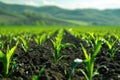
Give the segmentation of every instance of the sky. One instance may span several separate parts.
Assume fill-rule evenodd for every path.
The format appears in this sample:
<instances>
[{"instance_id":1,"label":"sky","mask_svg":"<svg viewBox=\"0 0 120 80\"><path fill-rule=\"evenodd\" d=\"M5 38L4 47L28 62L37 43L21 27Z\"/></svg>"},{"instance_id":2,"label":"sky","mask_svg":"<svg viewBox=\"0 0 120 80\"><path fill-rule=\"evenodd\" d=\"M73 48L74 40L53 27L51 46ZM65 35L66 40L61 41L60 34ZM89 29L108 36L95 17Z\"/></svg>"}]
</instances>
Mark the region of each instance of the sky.
<instances>
[{"instance_id":1,"label":"sky","mask_svg":"<svg viewBox=\"0 0 120 80\"><path fill-rule=\"evenodd\" d=\"M46 6L50 5L57 6L62 8L71 9L82 9L87 8L102 9L114 9L118 8L116 9L120 8L120 0L0 0L1 1L6 3L15 4L21 4L33 6L39 6L37 7L41 6L45 6L48 5Z\"/></svg>"}]
</instances>

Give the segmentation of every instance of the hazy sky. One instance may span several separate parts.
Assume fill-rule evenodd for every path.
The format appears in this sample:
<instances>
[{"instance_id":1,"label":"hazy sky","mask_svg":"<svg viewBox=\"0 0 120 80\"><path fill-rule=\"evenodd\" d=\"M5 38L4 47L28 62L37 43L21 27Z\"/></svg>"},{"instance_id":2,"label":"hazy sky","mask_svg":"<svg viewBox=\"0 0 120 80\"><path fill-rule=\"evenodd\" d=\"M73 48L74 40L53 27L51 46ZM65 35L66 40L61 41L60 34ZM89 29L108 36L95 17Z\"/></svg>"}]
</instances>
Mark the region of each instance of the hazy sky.
<instances>
[{"instance_id":1,"label":"hazy sky","mask_svg":"<svg viewBox=\"0 0 120 80\"><path fill-rule=\"evenodd\" d=\"M110 8L108 9L120 8L120 0L0 0L0 1L13 4L22 4L36 6L51 5L59 6L59 7L71 9L82 8L82 9L85 8L93 8L97 9L95 8L100 9L104 9L108 8L106 9Z\"/></svg>"}]
</instances>

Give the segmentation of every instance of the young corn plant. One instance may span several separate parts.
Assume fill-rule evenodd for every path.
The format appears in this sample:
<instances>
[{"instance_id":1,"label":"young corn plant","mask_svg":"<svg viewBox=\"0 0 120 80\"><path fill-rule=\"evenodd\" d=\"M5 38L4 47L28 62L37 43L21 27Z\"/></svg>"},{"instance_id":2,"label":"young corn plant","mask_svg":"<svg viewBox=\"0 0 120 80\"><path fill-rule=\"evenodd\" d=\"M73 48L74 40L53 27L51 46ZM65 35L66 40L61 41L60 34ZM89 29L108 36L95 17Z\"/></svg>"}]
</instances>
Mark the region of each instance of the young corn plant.
<instances>
[{"instance_id":1,"label":"young corn plant","mask_svg":"<svg viewBox=\"0 0 120 80\"><path fill-rule=\"evenodd\" d=\"M58 32L56 39L55 37L55 41L51 40L55 51L54 50L53 56L55 63L57 63L63 58L63 54L62 56L59 56L62 46L61 42L63 37L63 32L64 34L63 30L63 29L59 31L59 34Z\"/></svg>"},{"instance_id":2,"label":"young corn plant","mask_svg":"<svg viewBox=\"0 0 120 80\"><path fill-rule=\"evenodd\" d=\"M90 44L93 48L94 47L95 41L96 40L95 33L91 32L84 34L82 37L87 43L90 47Z\"/></svg>"},{"instance_id":3,"label":"young corn plant","mask_svg":"<svg viewBox=\"0 0 120 80\"><path fill-rule=\"evenodd\" d=\"M45 42L47 38L47 34L43 33L45 34L40 35L42 36L38 35L37 36L35 39L35 43L36 41L37 45L41 45Z\"/></svg>"},{"instance_id":4,"label":"young corn plant","mask_svg":"<svg viewBox=\"0 0 120 80\"><path fill-rule=\"evenodd\" d=\"M22 42L22 47L25 52L27 52L29 47L28 48L28 44L27 39L26 41L23 37L19 37L19 38Z\"/></svg>"},{"instance_id":5,"label":"young corn plant","mask_svg":"<svg viewBox=\"0 0 120 80\"><path fill-rule=\"evenodd\" d=\"M3 53L0 49L0 59L2 61L3 64L4 75L3 75L4 77L8 77L10 75L10 72L13 72L14 69L13 69L13 66L11 67L11 71L10 71L10 63L11 63L12 58L16 49L17 48L18 42L16 44L13 48L9 49L9 47L7 47L7 51L6 51L6 54ZM14 63L14 65L16 64ZM1 76L2 76L2 75Z\"/></svg>"},{"instance_id":6,"label":"young corn plant","mask_svg":"<svg viewBox=\"0 0 120 80\"><path fill-rule=\"evenodd\" d=\"M94 65L95 59L98 54L98 53L100 50L102 46L102 41L98 39L96 39L95 43L96 41L96 44L94 50L92 54L88 53L87 52L87 51L81 43L81 45L85 58L84 60L80 59L75 59L71 69L72 69L70 75L69 73L69 77L68 80L72 80L72 77L74 73L75 68L81 63L83 62L84 63L86 67L86 71L82 70L84 69L79 69L80 72L82 72L86 79L87 80L93 80L93 77L97 74L98 74L97 70L94 70Z\"/></svg>"},{"instance_id":7,"label":"young corn plant","mask_svg":"<svg viewBox=\"0 0 120 80\"><path fill-rule=\"evenodd\" d=\"M119 48L116 48L114 47L116 43L118 40L119 39L117 39L112 42L105 39L102 40L107 44L107 45L110 51L110 58L114 58L115 54L118 49Z\"/></svg>"},{"instance_id":8,"label":"young corn plant","mask_svg":"<svg viewBox=\"0 0 120 80\"><path fill-rule=\"evenodd\" d=\"M53 30L49 32L48 31L47 37L48 39L53 36L56 31L57 30Z\"/></svg>"},{"instance_id":9,"label":"young corn plant","mask_svg":"<svg viewBox=\"0 0 120 80\"><path fill-rule=\"evenodd\" d=\"M9 44L11 44L13 40L14 37L12 33L10 36L9 34L9 38L8 41L9 39Z\"/></svg>"},{"instance_id":10,"label":"young corn plant","mask_svg":"<svg viewBox=\"0 0 120 80\"><path fill-rule=\"evenodd\" d=\"M80 36L79 32L75 31L71 28L68 30L69 33L77 38L81 37Z\"/></svg>"},{"instance_id":11,"label":"young corn plant","mask_svg":"<svg viewBox=\"0 0 120 80\"><path fill-rule=\"evenodd\" d=\"M86 73L84 70L80 69L80 70L84 75L86 79L87 80L92 80L95 75L97 74L96 69L94 72L94 65L95 59L99 52L102 46L102 41L97 39L96 38L96 42L95 40L96 44L94 50L92 54L87 53L87 51L81 43L81 45L85 58L86 59L82 61L85 63L86 69Z\"/></svg>"},{"instance_id":12,"label":"young corn plant","mask_svg":"<svg viewBox=\"0 0 120 80\"><path fill-rule=\"evenodd\" d=\"M63 44L61 43L63 38L64 30L62 28L58 33L55 39L55 40L56 41L52 40L51 39L54 49L53 57L56 64L57 63L65 56L61 55L60 57L60 53L61 49L65 48L69 46L74 46L75 48L75 45L73 44L67 43Z\"/></svg>"}]
</instances>

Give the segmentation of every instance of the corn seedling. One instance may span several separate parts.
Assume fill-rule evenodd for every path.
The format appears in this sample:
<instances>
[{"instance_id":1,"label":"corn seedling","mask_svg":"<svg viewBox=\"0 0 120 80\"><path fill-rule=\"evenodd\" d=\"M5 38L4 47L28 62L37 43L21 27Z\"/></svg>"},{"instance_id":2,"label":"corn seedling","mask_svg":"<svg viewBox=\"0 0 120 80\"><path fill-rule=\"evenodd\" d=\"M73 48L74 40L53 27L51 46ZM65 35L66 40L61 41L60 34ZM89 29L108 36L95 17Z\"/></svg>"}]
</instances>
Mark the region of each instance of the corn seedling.
<instances>
[{"instance_id":1,"label":"corn seedling","mask_svg":"<svg viewBox=\"0 0 120 80\"><path fill-rule=\"evenodd\" d=\"M53 56L55 63L59 63L57 62L60 61L63 57L63 55L59 57L60 52L61 48L62 48L61 43L63 36L63 34L64 32L62 28L57 35L57 38L56 36L55 41L51 40L53 44L54 48L55 52L54 50Z\"/></svg>"},{"instance_id":2,"label":"corn seedling","mask_svg":"<svg viewBox=\"0 0 120 80\"><path fill-rule=\"evenodd\" d=\"M83 61L85 64L86 68L86 72L81 69L80 70L84 75L86 79L87 80L92 80L93 77L97 74L96 69L94 72L94 61L96 57L98 54L98 53L100 50L102 46L102 41L101 40L97 40L96 43L95 48L93 54L91 54L87 53L87 51L81 43L82 48L85 58L85 60Z\"/></svg>"},{"instance_id":3,"label":"corn seedling","mask_svg":"<svg viewBox=\"0 0 120 80\"><path fill-rule=\"evenodd\" d=\"M40 36L38 34L36 38L35 39L35 43L36 41L37 45L41 45L46 41L47 37L47 35L45 33Z\"/></svg>"},{"instance_id":4,"label":"corn seedling","mask_svg":"<svg viewBox=\"0 0 120 80\"><path fill-rule=\"evenodd\" d=\"M96 34L92 32L88 32L90 33L82 34L82 39L86 41L89 47L91 45L93 47L94 47L96 38L95 35Z\"/></svg>"},{"instance_id":5,"label":"corn seedling","mask_svg":"<svg viewBox=\"0 0 120 80\"><path fill-rule=\"evenodd\" d=\"M43 67L42 67L37 75L33 76L32 80L39 80L39 79L42 75L45 70L45 66Z\"/></svg>"},{"instance_id":6,"label":"corn seedling","mask_svg":"<svg viewBox=\"0 0 120 80\"><path fill-rule=\"evenodd\" d=\"M39 42L40 36L38 34L36 38L34 38L34 39L37 45L39 44Z\"/></svg>"},{"instance_id":7,"label":"corn seedling","mask_svg":"<svg viewBox=\"0 0 120 80\"><path fill-rule=\"evenodd\" d=\"M54 30L49 32L48 33L47 37L48 39L53 36L56 30Z\"/></svg>"},{"instance_id":8,"label":"corn seedling","mask_svg":"<svg viewBox=\"0 0 120 80\"><path fill-rule=\"evenodd\" d=\"M0 60L2 61L4 70L4 76L7 77L11 74L9 74L10 65L12 58L17 47L18 43L18 41L15 46L12 48L10 50L8 46L7 49L6 54L4 54L1 50L0 53ZM11 70L13 70L12 68Z\"/></svg>"},{"instance_id":9,"label":"corn seedling","mask_svg":"<svg viewBox=\"0 0 120 80\"><path fill-rule=\"evenodd\" d=\"M9 44L11 44L13 40L13 34L11 34L10 36L9 34L9 38L8 41L9 39Z\"/></svg>"},{"instance_id":10,"label":"corn seedling","mask_svg":"<svg viewBox=\"0 0 120 80\"><path fill-rule=\"evenodd\" d=\"M63 29L61 29L58 34L56 38L55 37L55 41L51 40L54 47L54 51L55 50L53 54L53 56L55 63L57 63L65 56L62 55L61 57L60 54L61 49L65 48L69 46L74 46L75 48L75 45L68 43L63 44L61 43L62 41L64 32Z\"/></svg>"},{"instance_id":11,"label":"corn seedling","mask_svg":"<svg viewBox=\"0 0 120 80\"><path fill-rule=\"evenodd\" d=\"M119 48L116 48L114 47L115 43L119 40L117 39L112 42L108 41L105 39L103 39L103 40L107 45L110 51L110 58L114 58L115 54L118 49Z\"/></svg>"},{"instance_id":12,"label":"corn seedling","mask_svg":"<svg viewBox=\"0 0 120 80\"><path fill-rule=\"evenodd\" d=\"M40 45L41 45L46 41L47 37L47 35L45 33L41 36L40 41Z\"/></svg>"},{"instance_id":13,"label":"corn seedling","mask_svg":"<svg viewBox=\"0 0 120 80\"><path fill-rule=\"evenodd\" d=\"M82 62L84 62L86 67L86 73L84 70L80 69L79 69L84 75L86 79L87 80L92 80L95 75L97 74L97 70L94 71L94 60L101 48L102 42L101 41L97 39L96 42L95 49L93 53L94 54L90 54L86 52L88 51L82 46L84 45L81 44L83 52L84 52L85 60L77 59L76 60L78 61L74 61L71 73L69 76L69 79L67 80L71 80L72 75L73 77L74 71L74 70L77 66L79 64Z\"/></svg>"},{"instance_id":14,"label":"corn seedling","mask_svg":"<svg viewBox=\"0 0 120 80\"><path fill-rule=\"evenodd\" d=\"M70 34L76 37L77 38L81 37L80 36L80 34L76 31L75 31L71 28L67 31L71 33Z\"/></svg>"},{"instance_id":15,"label":"corn seedling","mask_svg":"<svg viewBox=\"0 0 120 80\"><path fill-rule=\"evenodd\" d=\"M25 52L27 52L28 48L28 43L23 37L19 37L19 38L22 42L22 47Z\"/></svg>"}]
</instances>

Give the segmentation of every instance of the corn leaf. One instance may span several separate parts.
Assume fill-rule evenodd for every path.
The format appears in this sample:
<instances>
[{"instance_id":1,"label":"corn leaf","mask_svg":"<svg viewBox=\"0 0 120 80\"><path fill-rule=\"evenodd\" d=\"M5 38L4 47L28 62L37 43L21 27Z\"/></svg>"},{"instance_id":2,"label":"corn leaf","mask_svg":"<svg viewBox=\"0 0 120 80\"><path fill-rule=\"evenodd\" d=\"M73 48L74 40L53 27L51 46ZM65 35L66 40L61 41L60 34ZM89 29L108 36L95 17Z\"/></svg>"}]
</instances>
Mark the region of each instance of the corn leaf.
<instances>
[{"instance_id":1,"label":"corn leaf","mask_svg":"<svg viewBox=\"0 0 120 80\"><path fill-rule=\"evenodd\" d=\"M112 47L112 43L111 45L110 42L105 39L102 40L108 45L109 49L113 48Z\"/></svg>"},{"instance_id":2,"label":"corn leaf","mask_svg":"<svg viewBox=\"0 0 120 80\"><path fill-rule=\"evenodd\" d=\"M86 59L89 59L89 54L88 56L87 51L81 43L81 45L82 49Z\"/></svg>"},{"instance_id":3,"label":"corn leaf","mask_svg":"<svg viewBox=\"0 0 120 80\"><path fill-rule=\"evenodd\" d=\"M67 47L71 46L75 48L77 47L73 44L69 43L64 43L66 44L61 44L61 46L63 49Z\"/></svg>"},{"instance_id":4,"label":"corn leaf","mask_svg":"<svg viewBox=\"0 0 120 80\"><path fill-rule=\"evenodd\" d=\"M100 50L102 46L102 42L100 41L98 41L93 54L93 57L94 59Z\"/></svg>"},{"instance_id":5,"label":"corn leaf","mask_svg":"<svg viewBox=\"0 0 120 80\"><path fill-rule=\"evenodd\" d=\"M38 46L39 43L39 40L36 38L34 39Z\"/></svg>"},{"instance_id":6,"label":"corn leaf","mask_svg":"<svg viewBox=\"0 0 120 80\"><path fill-rule=\"evenodd\" d=\"M21 41L22 40L24 46L27 46L27 41L21 37Z\"/></svg>"},{"instance_id":7,"label":"corn leaf","mask_svg":"<svg viewBox=\"0 0 120 80\"><path fill-rule=\"evenodd\" d=\"M63 54L62 56L60 56L58 60L57 61L57 62L61 60L63 58L64 58Z\"/></svg>"},{"instance_id":8,"label":"corn leaf","mask_svg":"<svg viewBox=\"0 0 120 80\"><path fill-rule=\"evenodd\" d=\"M86 73L81 69L78 70L81 71L84 76L85 76L86 80L90 80L89 79Z\"/></svg>"},{"instance_id":9,"label":"corn leaf","mask_svg":"<svg viewBox=\"0 0 120 80\"><path fill-rule=\"evenodd\" d=\"M57 45L55 41L53 40L51 40L54 47L55 48L57 48Z\"/></svg>"},{"instance_id":10,"label":"corn leaf","mask_svg":"<svg viewBox=\"0 0 120 80\"><path fill-rule=\"evenodd\" d=\"M18 41L15 46L13 48L12 47L10 51L9 49L6 54L6 63L4 63L5 69L5 74L8 75L10 63L13 55L17 47L18 43Z\"/></svg>"},{"instance_id":11,"label":"corn leaf","mask_svg":"<svg viewBox=\"0 0 120 80\"><path fill-rule=\"evenodd\" d=\"M44 34L42 36L41 34L40 41L40 45L43 44L44 41L45 43L47 36L48 35Z\"/></svg>"},{"instance_id":12,"label":"corn leaf","mask_svg":"<svg viewBox=\"0 0 120 80\"><path fill-rule=\"evenodd\" d=\"M117 39L111 44L112 48L118 40Z\"/></svg>"}]
</instances>

